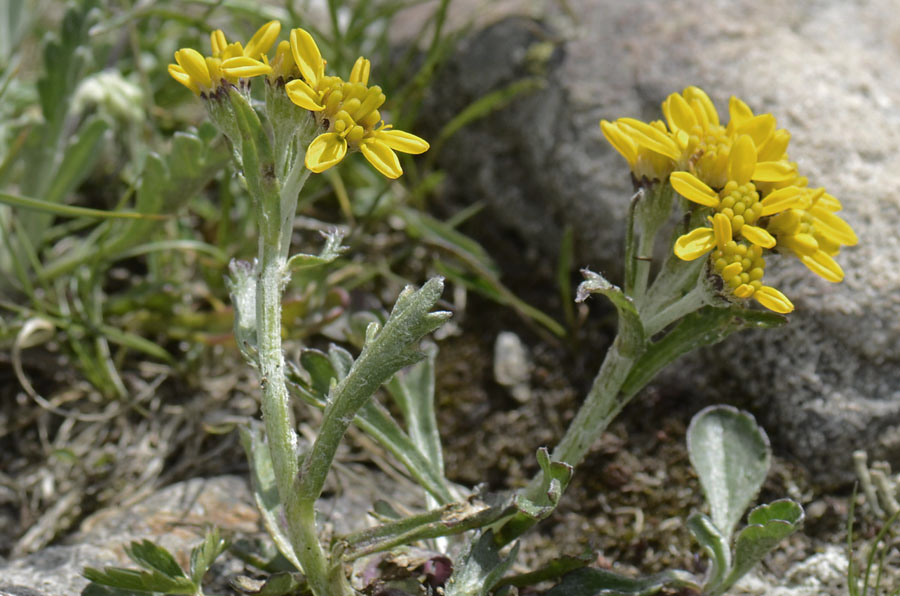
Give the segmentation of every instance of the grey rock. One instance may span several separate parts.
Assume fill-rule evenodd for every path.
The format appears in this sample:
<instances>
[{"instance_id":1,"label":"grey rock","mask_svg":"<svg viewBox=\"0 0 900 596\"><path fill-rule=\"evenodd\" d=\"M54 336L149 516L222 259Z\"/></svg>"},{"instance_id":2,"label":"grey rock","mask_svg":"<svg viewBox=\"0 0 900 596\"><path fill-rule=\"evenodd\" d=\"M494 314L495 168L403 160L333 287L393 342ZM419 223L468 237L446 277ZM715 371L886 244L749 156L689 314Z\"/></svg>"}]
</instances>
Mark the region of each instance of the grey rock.
<instances>
[{"instance_id":1,"label":"grey rock","mask_svg":"<svg viewBox=\"0 0 900 596\"><path fill-rule=\"evenodd\" d=\"M169 550L183 567L187 568L191 549L201 541L207 527L218 526L224 535L254 537L262 534L259 514L246 479L238 476L222 476L208 479L196 478L169 486L147 496L138 502L101 511L85 519L77 533L67 539L65 545L48 547L26 557L0 564L0 596L4 590L15 596L71 596L79 593L88 583L81 575L85 566L101 568L106 566L135 567L122 548L131 542L148 539ZM375 522L366 515L378 498L407 507L422 507L424 493L409 481L393 479L358 464L340 464L333 469L327 487L329 494L320 501L320 530L324 533L347 533ZM240 563L230 559L212 580L224 584L225 576L242 571Z\"/></svg>"},{"instance_id":2,"label":"grey rock","mask_svg":"<svg viewBox=\"0 0 900 596\"><path fill-rule=\"evenodd\" d=\"M758 568L740 580L730 593L736 596L842 596L849 593L847 582L847 569L848 561L844 546L826 545L823 551L793 565L786 572L783 579L773 578Z\"/></svg>"},{"instance_id":3,"label":"grey rock","mask_svg":"<svg viewBox=\"0 0 900 596\"><path fill-rule=\"evenodd\" d=\"M783 290L797 306L787 327L773 331L744 333L687 360L667 376L667 386L697 395L704 402L732 402L751 407L783 453L794 455L824 484L848 482L853 478L851 452L864 447L874 457L900 463L900 270L894 260L900 246L900 204L895 191L900 182L900 18L891 0L855 2L748 0L714 3L703 0L651 1L571 0L564 5L547 3L542 25L518 16L479 30L464 43L438 85L432 113L443 116L535 70L533 49L550 41L557 48L544 63L548 80L545 89L525 96L462 131L446 144L440 160L449 173L449 203L483 200L490 206L480 238L514 245L508 254L523 254L552 272L562 229L571 225L576 235L577 265L593 267L613 279L619 278L624 211L631 192L626 163L602 138L597 121L625 116L656 120L664 97L691 84L705 88L724 115L730 94L739 96L758 112L772 112L792 134L790 154L814 185L822 185L844 202L844 217L858 233L861 245L845 249L838 259L847 274L843 284L828 284L795 262L769 260L767 282Z\"/></svg>"},{"instance_id":4,"label":"grey rock","mask_svg":"<svg viewBox=\"0 0 900 596\"><path fill-rule=\"evenodd\" d=\"M66 545L48 547L26 557L0 565L0 594L4 589L15 595L71 596L79 593L89 583L81 575L85 566L99 567L112 566L135 567L123 552L123 547L136 540L149 539L166 548L184 565L188 562L190 551L202 538L206 527L216 525L227 531L253 533L258 531L258 515L245 480L236 476L224 476L210 479L194 479L167 487L132 505L103 510L85 519L78 533L69 538Z\"/></svg>"}]
</instances>

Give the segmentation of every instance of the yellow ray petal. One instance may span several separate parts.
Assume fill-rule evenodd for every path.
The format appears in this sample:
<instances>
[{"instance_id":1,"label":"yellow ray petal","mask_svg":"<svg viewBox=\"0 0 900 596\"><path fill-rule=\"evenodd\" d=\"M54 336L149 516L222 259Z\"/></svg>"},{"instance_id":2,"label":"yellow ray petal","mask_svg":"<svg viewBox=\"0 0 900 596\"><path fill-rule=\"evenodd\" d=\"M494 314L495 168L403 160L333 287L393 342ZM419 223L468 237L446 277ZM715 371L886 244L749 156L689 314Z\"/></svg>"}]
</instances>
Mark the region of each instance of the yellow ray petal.
<instances>
[{"instance_id":1,"label":"yellow ray petal","mask_svg":"<svg viewBox=\"0 0 900 596\"><path fill-rule=\"evenodd\" d=\"M670 182L673 188L680 194L687 199L698 204L709 207L717 207L719 204L719 198L716 192L703 182L688 172L673 172L670 177Z\"/></svg>"},{"instance_id":2,"label":"yellow ray petal","mask_svg":"<svg viewBox=\"0 0 900 596\"><path fill-rule=\"evenodd\" d=\"M720 122L717 111L713 103L707 94L701 88L694 86L689 86L683 90L683 97L693 106L697 105L701 106L705 117L704 119L710 124L718 126Z\"/></svg>"},{"instance_id":3,"label":"yellow ray petal","mask_svg":"<svg viewBox=\"0 0 900 596\"><path fill-rule=\"evenodd\" d=\"M831 240L844 245L852 246L858 244L858 239L852 228L839 216L821 207L817 204L812 207L809 211L816 219L815 229L822 234Z\"/></svg>"},{"instance_id":4,"label":"yellow ray petal","mask_svg":"<svg viewBox=\"0 0 900 596\"><path fill-rule=\"evenodd\" d=\"M776 239L766 230L760 227L745 224L740 231L742 236L747 240L753 244L768 249L773 248L776 244Z\"/></svg>"},{"instance_id":5,"label":"yellow ray petal","mask_svg":"<svg viewBox=\"0 0 900 596\"><path fill-rule=\"evenodd\" d=\"M827 281L834 283L842 281L844 276L844 272L838 263L823 251L819 250L810 255L804 255L799 257L801 262L805 265L812 271Z\"/></svg>"},{"instance_id":6,"label":"yellow ray petal","mask_svg":"<svg viewBox=\"0 0 900 596\"><path fill-rule=\"evenodd\" d=\"M690 131L697 125L697 120L693 111L688 103L683 96L677 93L673 93L663 102L662 109L671 130L676 133Z\"/></svg>"},{"instance_id":7,"label":"yellow ray petal","mask_svg":"<svg viewBox=\"0 0 900 596\"><path fill-rule=\"evenodd\" d=\"M315 173L320 173L337 164L343 159L347 151L347 144L344 138L340 135L336 133L326 133L320 135L310 143L305 156L305 164L308 169Z\"/></svg>"},{"instance_id":8,"label":"yellow ray petal","mask_svg":"<svg viewBox=\"0 0 900 596\"><path fill-rule=\"evenodd\" d=\"M826 192L821 195L815 203L817 206L821 207L827 211L832 212L840 211L842 208L841 202L835 197Z\"/></svg>"},{"instance_id":9,"label":"yellow ray petal","mask_svg":"<svg viewBox=\"0 0 900 596\"><path fill-rule=\"evenodd\" d=\"M208 88L212 86L210 75L205 58L200 53L193 49L189 48L184 48L175 52L175 59L178 64L193 80L200 87Z\"/></svg>"},{"instance_id":10,"label":"yellow ray petal","mask_svg":"<svg viewBox=\"0 0 900 596\"><path fill-rule=\"evenodd\" d=\"M788 209L803 208L805 201L805 190L795 186L789 186L769 193L761 202L763 208L760 215L767 216L782 212Z\"/></svg>"},{"instance_id":11,"label":"yellow ray petal","mask_svg":"<svg viewBox=\"0 0 900 596\"><path fill-rule=\"evenodd\" d=\"M272 69L269 65L249 57L242 56L227 59L222 62L220 67L222 72L228 77L248 78L272 73Z\"/></svg>"},{"instance_id":12,"label":"yellow ray petal","mask_svg":"<svg viewBox=\"0 0 900 596\"><path fill-rule=\"evenodd\" d=\"M272 20L260 27L248 43L244 51L244 55L254 59L258 59L262 55L267 53L274 43L278 36L281 30L281 26L280 22L276 20Z\"/></svg>"},{"instance_id":13,"label":"yellow ray petal","mask_svg":"<svg viewBox=\"0 0 900 596\"><path fill-rule=\"evenodd\" d=\"M752 285L746 284L741 284L733 290L733 294L738 298L744 299L748 298L754 294L754 289Z\"/></svg>"},{"instance_id":14,"label":"yellow ray petal","mask_svg":"<svg viewBox=\"0 0 900 596\"><path fill-rule=\"evenodd\" d=\"M817 241L812 235L803 233L787 236L781 239L781 244L794 252L799 256L810 256L820 249Z\"/></svg>"},{"instance_id":15,"label":"yellow ray petal","mask_svg":"<svg viewBox=\"0 0 900 596\"><path fill-rule=\"evenodd\" d=\"M638 150L637 146L633 140L621 130L618 124L602 120L600 126L603 134L606 139L627 161L632 168L636 163L638 154Z\"/></svg>"},{"instance_id":16,"label":"yellow ray petal","mask_svg":"<svg viewBox=\"0 0 900 596\"><path fill-rule=\"evenodd\" d=\"M306 83L299 79L295 79L285 84L285 90L290 100L295 104L302 108L312 111L320 111L326 109L319 102L318 94Z\"/></svg>"},{"instance_id":17,"label":"yellow ray petal","mask_svg":"<svg viewBox=\"0 0 900 596\"><path fill-rule=\"evenodd\" d=\"M223 60L236 57L244 56L244 50L242 44L239 42L233 42L235 43L228 44L222 52L220 56L216 56Z\"/></svg>"},{"instance_id":18,"label":"yellow ray petal","mask_svg":"<svg viewBox=\"0 0 900 596\"><path fill-rule=\"evenodd\" d=\"M221 30L214 30L210 35L212 54L215 57L221 57L221 56L228 44L224 32Z\"/></svg>"},{"instance_id":19,"label":"yellow ray petal","mask_svg":"<svg viewBox=\"0 0 900 596\"><path fill-rule=\"evenodd\" d=\"M424 139L410 133L404 131L391 129L386 129L376 133L376 140L382 142L390 148L397 151L410 154L421 154L428 150L430 146Z\"/></svg>"},{"instance_id":20,"label":"yellow ray petal","mask_svg":"<svg viewBox=\"0 0 900 596\"><path fill-rule=\"evenodd\" d=\"M352 68L349 80L350 83L361 83L367 86L370 73L370 61L361 56L357 58L357 59Z\"/></svg>"},{"instance_id":21,"label":"yellow ray petal","mask_svg":"<svg viewBox=\"0 0 900 596\"><path fill-rule=\"evenodd\" d=\"M778 161L784 159L790 139L790 133L784 129L778 129L772 135L765 144L758 148L758 161Z\"/></svg>"},{"instance_id":22,"label":"yellow ray petal","mask_svg":"<svg viewBox=\"0 0 900 596\"><path fill-rule=\"evenodd\" d=\"M742 122L735 127L735 135L745 134L749 135L754 143L755 147L759 147L765 144L773 135L775 131L776 121L775 117L770 114L761 114L748 119Z\"/></svg>"},{"instance_id":23,"label":"yellow ray petal","mask_svg":"<svg viewBox=\"0 0 900 596\"><path fill-rule=\"evenodd\" d=\"M712 228L697 228L686 234L679 237L676 241L674 247L674 252L677 257L686 261L692 261L703 256L713 249L716 245L716 237Z\"/></svg>"},{"instance_id":24,"label":"yellow ray petal","mask_svg":"<svg viewBox=\"0 0 900 596\"><path fill-rule=\"evenodd\" d=\"M754 117L753 111L751 109L745 102L735 96L732 96L729 101L729 122L731 126L736 127L748 120Z\"/></svg>"},{"instance_id":25,"label":"yellow ray petal","mask_svg":"<svg viewBox=\"0 0 900 596\"><path fill-rule=\"evenodd\" d=\"M290 41L292 53L294 60L306 82L314 88L318 86L318 82L324 75L324 62L316 43L312 37L306 30L299 28L294 28L290 34Z\"/></svg>"},{"instance_id":26,"label":"yellow ray petal","mask_svg":"<svg viewBox=\"0 0 900 596\"><path fill-rule=\"evenodd\" d=\"M762 305L766 308L780 314L788 314L794 310L794 306L786 296L778 290L769 286L761 286L752 296Z\"/></svg>"},{"instance_id":27,"label":"yellow ray petal","mask_svg":"<svg viewBox=\"0 0 900 596\"><path fill-rule=\"evenodd\" d=\"M716 213L712 220L716 244L720 250L724 250L727 243L733 239L733 232L730 219L725 215L721 213Z\"/></svg>"},{"instance_id":28,"label":"yellow ray petal","mask_svg":"<svg viewBox=\"0 0 900 596\"><path fill-rule=\"evenodd\" d=\"M729 156L728 167L729 179L734 181L741 185L748 183L752 178L756 164L757 157L755 145L753 141L749 135L742 135L737 138L732 147Z\"/></svg>"},{"instance_id":29,"label":"yellow ray petal","mask_svg":"<svg viewBox=\"0 0 900 596\"><path fill-rule=\"evenodd\" d=\"M627 126L625 132L629 133L638 144L652 151L676 160L680 158L680 151L675 141L671 136L655 127L641 121L631 118L620 118L617 122L621 125Z\"/></svg>"},{"instance_id":30,"label":"yellow ray petal","mask_svg":"<svg viewBox=\"0 0 900 596\"><path fill-rule=\"evenodd\" d=\"M771 218L768 225L768 229L779 235L792 235L797 233L802 222L802 214L798 211L794 209L790 209L782 212Z\"/></svg>"},{"instance_id":31,"label":"yellow ray petal","mask_svg":"<svg viewBox=\"0 0 900 596\"><path fill-rule=\"evenodd\" d=\"M196 94L200 95L200 90L190 77L184 70L184 69L176 64L168 64L168 73L177 81L187 87Z\"/></svg>"},{"instance_id":32,"label":"yellow ray petal","mask_svg":"<svg viewBox=\"0 0 900 596\"><path fill-rule=\"evenodd\" d=\"M770 182L785 182L793 180L796 176L796 167L787 161L770 161L768 162L758 162L753 172L752 179L757 181Z\"/></svg>"},{"instance_id":33,"label":"yellow ray petal","mask_svg":"<svg viewBox=\"0 0 900 596\"><path fill-rule=\"evenodd\" d=\"M216 86L225 78L225 74L221 70L222 59L214 57L206 57L205 60L206 66L211 80ZM237 82L236 76L231 82Z\"/></svg>"},{"instance_id":34,"label":"yellow ray petal","mask_svg":"<svg viewBox=\"0 0 900 596\"><path fill-rule=\"evenodd\" d=\"M394 179L399 177L403 172L396 154L388 145L377 140L372 140L361 145L360 149L366 159L380 172L388 178Z\"/></svg>"}]
</instances>

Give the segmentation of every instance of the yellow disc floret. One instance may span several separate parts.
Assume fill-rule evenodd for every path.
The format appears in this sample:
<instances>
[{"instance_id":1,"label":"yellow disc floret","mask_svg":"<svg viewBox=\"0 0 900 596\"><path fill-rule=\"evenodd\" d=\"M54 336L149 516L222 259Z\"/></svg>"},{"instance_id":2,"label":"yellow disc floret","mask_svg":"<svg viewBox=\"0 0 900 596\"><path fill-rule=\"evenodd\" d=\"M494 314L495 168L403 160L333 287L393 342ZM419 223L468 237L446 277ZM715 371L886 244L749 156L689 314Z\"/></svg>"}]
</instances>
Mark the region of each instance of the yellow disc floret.
<instances>
[{"instance_id":1,"label":"yellow disc floret","mask_svg":"<svg viewBox=\"0 0 900 596\"><path fill-rule=\"evenodd\" d=\"M732 240L712 252L711 259L714 270L721 276L726 290L737 298L743 299L754 298L764 306L778 313L785 314L793 310L793 305L787 297L776 289L763 284L765 265L763 254L763 248L757 245Z\"/></svg>"}]
</instances>

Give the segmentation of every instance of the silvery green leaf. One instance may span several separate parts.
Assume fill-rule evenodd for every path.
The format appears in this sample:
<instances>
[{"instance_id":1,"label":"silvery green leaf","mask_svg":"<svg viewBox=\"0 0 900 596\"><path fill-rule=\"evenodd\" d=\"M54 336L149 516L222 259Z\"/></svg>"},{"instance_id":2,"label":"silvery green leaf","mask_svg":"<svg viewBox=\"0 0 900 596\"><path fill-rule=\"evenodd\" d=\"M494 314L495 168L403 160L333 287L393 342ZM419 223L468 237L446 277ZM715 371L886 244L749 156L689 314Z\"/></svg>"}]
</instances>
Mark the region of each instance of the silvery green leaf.
<instances>
[{"instance_id":1,"label":"silvery green leaf","mask_svg":"<svg viewBox=\"0 0 900 596\"><path fill-rule=\"evenodd\" d=\"M367 340L359 356L355 359L347 376L331 389L319 433L312 448L304 459L301 468L298 499L311 502L318 498L337 448L347 429L358 413L369 401L377 390L399 370L423 359L424 355L417 348L422 337L442 325L450 316L450 312L430 312L443 292L443 279L434 277L417 290L409 286L400 294L385 325L377 329L370 325L367 331Z\"/></svg>"},{"instance_id":2,"label":"silvery green leaf","mask_svg":"<svg viewBox=\"0 0 900 596\"><path fill-rule=\"evenodd\" d=\"M354 359L348 351L334 344L329 345L328 358L331 363L336 375L335 380L342 381L349 373L354 361Z\"/></svg>"},{"instance_id":3,"label":"silvery green leaf","mask_svg":"<svg viewBox=\"0 0 900 596\"><path fill-rule=\"evenodd\" d=\"M384 502L376 503L378 517L384 520L382 524L353 533L339 539L342 550L343 561L351 561L365 556L422 540L459 534L471 530L485 527L508 516L512 510L510 497L505 494L488 494L486 495L473 495L465 500L453 502L426 512L404 517L389 504Z\"/></svg>"},{"instance_id":4,"label":"silvery green leaf","mask_svg":"<svg viewBox=\"0 0 900 596\"><path fill-rule=\"evenodd\" d=\"M250 466L254 497L268 533L283 556L298 570L303 569L295 554L283 523L284 513L279 499L272 461L265 439L261 423L253 422L249 426L240 428L240 438Z\"/></svg>"},{"instance_id":5,"label":"silvery green leaf","mask_svg":"<svg viewBox=\"0 0 900 596\"><path fill-rule=\"evenodd\" d=\"M726 590L736 582L754 566L780 542L798 529L804 518L803 507L789 499L783 499L755 508L748 516L748 526L741 530L737 537L734 550L734 562L733 567L723 583L720 593Z\"/></svg>"},{"instance_id":6,"label":"silvery green leaf","mask_svg":"<svg viewBox=\"0 0 900 596\"><path fill-rule=\"evenodd\" d=\"M443 477L444 468L441 441L438 429L434 404L435 398L434 365L438 349L436 345L428 343L423 350L427 358L399 373L387 384L387 388L401 412L411 439L428 460L437 475Z\"/></svg>"},{"instance_id":7,"label":"silvery green leaf","mask_svg":"<svg viewBox=\"0 0 900 596\"><path fill-rule=\"evenodd\" d=\"M621 289L608 281L602 275L583 268L582 273L585 279L578 287L576 294L576 302L583 302L592 294L598 293L603 295L611 301L617 310L619 317L618 349L623 356L638 357L644 351L646 343L643 326L641 319L633 302Z\"/></svg>"},{"instance_id":8,"label":"silvery green leaf","mask_svg":"<svg viewBox=\"0 0 900 596\"><path fill-rule=\"evenodd\" d=\"M305 579L299 574L287 572L276 572L262 580L254 580L248 577L242 576L235 577L229 582L232 588L242 594L257 596L280 596L300 593L300 590L307 586Z\"/></svg>"},{"instance_id":9,"label":"silvery green leaf","mask_svg":"<svg viewBox=\"0 0 900 596\"><path fill-rule=\"evenodd\" d=\"M545 596L649 596L657 593L666 587L683 587L696 588L691 578L683 572L675 571L670 571L643 578L628 578L606 570L591 568L582 568L566 574L560 583L547 592Z\"/></svg>"},{"instance_id":10,"label":"silvery green leaf","mask_svg":"<svg viewBox=\"0 0 900 596\"><path fill-rule=\"evenodd\" d=\"M323 407L332 383L337 376L331 361L327 355L319 350L311 349L304 349L300 357L300 364L309 376L310 380L309 388L313 391L320 400Z\"/></svg>"},{"instance_id":11,"label":"silvery green leaf","mask_svg":"<svg viewBox=\"0 0 900 596\"><path fill-rule=\"evenodd\" d=\"M758 493L770 466L771 452L767 436L751 415L732 407L719 405L706 408L694 416L687 433L687 445L691 462L697 472L707 500L710 506L712 520L724 537L729 538L748 506Z\"/></svg>"},{"instance_id":12,"label":"silvery green leaf","mask_svg":"<svg viewBox=\"0 0 900 596\"><path fill-rule=\"evenodd\" d=\"M706 586L717 586L729 571L731 566L731 554L729 542L706 515L697 513L690 516L687 521L687 527L713 561L706 582Z\"/></svg>"},{"instance_id":13,"label":"silvery green leaf","mask_svg":"<svg viewBox=\"0 0 900 596\"><path fill-rule=\"evenodd\" d=\"M627 397L633 396L660 372L665 367L681 356L702 346L713 345L723 340L733 333L747 329L779 327L787 322L785 317L772 312L740 308L736 306L725 308L709 306L686 316L671 330L658 340L650 342L646 349L634 366L622 388L622 394Z\"/></svg>"},{"instance_id":14,"label":"silvery green leaf","mask_svg":"<svg viewBox=\"0 0 900 596\"><path fill-rule=\"evenodd\" d=\"M223 118L236 128L237 138L231 138L235 151L239 156L243 176L251 195L257 200L268 200L262 197L272 197L278 187L271 141L259 117L247 99L239 91L227 93L227 100L213 99L207 105L214 105L221 101L223 106L229 107Z\"/></svg>"},{"instance_id":15,"label":"silvery green leaf","mask_svg":"<svg viewBox=\"0 0 900 596\"><path fill-rule=\"evenodd\" d=\"M246 361L254 367L258 366L257 344L256 309L257 273L255 265L249 262L234 259L229 264L230 275L225 278L227 288L231 296L234 312L234 330L235 340L240 351Z\"/></svg>"},{"instance_id":16,"label":"silvery green leaf","mask_svg":"<svg viewBox=\"0 0 900 596\"><path fill-rule=\"evenodd\" d=\"M540 447L537 452L537 459L542 471L542 484L539 496L533 500L522 494L517 494L515 498L515 505L521 512L535 520L545 519L556 507L573 474L573 467L565 463L551 460L549 453L545 447Z\"/></svg>"},{"instance_id":17,"label":"silvery green leaf","mask_svg":"<svg viewBox=\"0 0 900 596\"><path fill-rule=\"evenodd\" d=\"M402 428L387 409L375 401L369 401L357 414L354 423L396 457L405 465L413 478L435 498L438 504L445 504L452 500L442 473L435 468L420 448ZM353 363L353 357L345 350L332 344L327 355L317 350L307 349L301 354L300 363L309 376L309 383L300 387L300 379L291 379L305 400L320 408L326 407L329 393L337 383L347 375Z\"/></svg>"},{"instance_id":18,"label":"silvery green leaf","mask_svg":"<svg viewBox=\"0 0 900 596\"><path fill-rule=\"evenodd\" d=\"M500 580L515 560L518 552L519 544L515 544L506 558L500 557L499 548L495 545L493 532L488 530L471 543L469 550L445 586L445 596L487 596L491 590Z\"/></svg>"},{"instance_id":19,"label":"silvery green leaf","mask_svg":"<svg viewBox=\"0 0 900 596\"><path fill-rule=\"evenodd\" d=\"M292 256L288 261L287 269L294 272L309 269L330 263L337 259L345 249L341 244L343 237L342 233L338 231L333 231L324 234L326 241L319 255L313 255L300 253Z\"/></svg>"}]
</instances>

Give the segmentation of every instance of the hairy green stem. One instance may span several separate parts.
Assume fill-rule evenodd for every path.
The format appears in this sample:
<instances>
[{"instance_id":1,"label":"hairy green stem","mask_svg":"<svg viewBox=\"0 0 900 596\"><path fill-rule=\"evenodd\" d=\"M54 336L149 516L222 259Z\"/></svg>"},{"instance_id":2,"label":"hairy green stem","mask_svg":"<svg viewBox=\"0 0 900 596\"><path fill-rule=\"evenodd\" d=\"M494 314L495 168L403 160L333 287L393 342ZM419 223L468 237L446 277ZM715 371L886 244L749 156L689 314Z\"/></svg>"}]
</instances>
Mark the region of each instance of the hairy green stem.
<instances>
[{"instance_id":1,"label":"hairy green stem","mask_svg":"<svg viewBox=\"0 0 900 596\"><path fill-rule=\"evenodd\" d=\"M661 331L674 322L712 302L710 293L701 279L691 291L660 310L647 316L644 323L645 332L649 338Z\"/></svg>"},{"instance_id":2,"label":"hairy green stem","mask_svg":"<svg viewBox=\"0 0 900 596\"><path fill-rule=\"evenodd\" d=\"M632 197L629 203L626 220L625 257L624 290L626 294L633 297L638 271L637 264L638 250L635 229L635 219L637 202L643 195L643 190L639 189Z\"/></svg>"},{"instance_id":3,"label":"hairy green stem","mask_svg":"<svg viewBox=\"0 0 900 596\"><path fill-rule=\"evenodd\" d=\"M309 175L299 156L285 182L278 192L269 193L267 197L257 197L259 231L259 274L256 299L257 337L261 387L263 391L262 409L268 445L273 465L280 500L284 507L290 541L315 596L341 596L354 594L340 568L333 571L318 539L314 503L299 500L295 492L299 471L299 453L289 394L287 390L282 342L282 294L290 274L287 265L293 218L300 190Z\"/></svg>"},{"instance_id":4,"label":"hairy green stem","mask_svg":"<svg viewBox=\"0 0 900 596\"><path fill-rule=\"evenodd\" d=\"M551 459L575 466L580 464L593 443L604 431L615 416L626 405L619 399L620 391L637 357L624 355L620 350L621 335L618 335L608 351L601 367L586 398L574 420L570 424L563 438L553 451Z\"/></svg>"}]
</instances>

